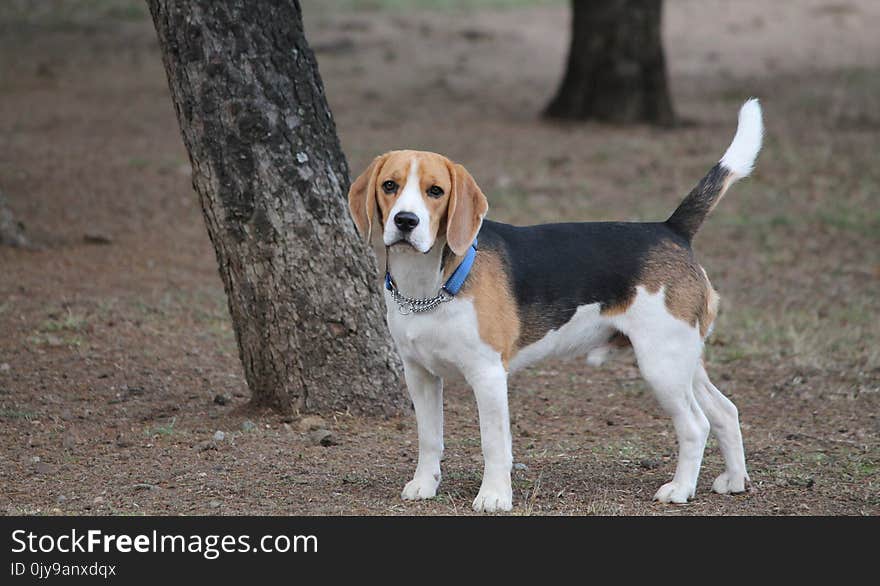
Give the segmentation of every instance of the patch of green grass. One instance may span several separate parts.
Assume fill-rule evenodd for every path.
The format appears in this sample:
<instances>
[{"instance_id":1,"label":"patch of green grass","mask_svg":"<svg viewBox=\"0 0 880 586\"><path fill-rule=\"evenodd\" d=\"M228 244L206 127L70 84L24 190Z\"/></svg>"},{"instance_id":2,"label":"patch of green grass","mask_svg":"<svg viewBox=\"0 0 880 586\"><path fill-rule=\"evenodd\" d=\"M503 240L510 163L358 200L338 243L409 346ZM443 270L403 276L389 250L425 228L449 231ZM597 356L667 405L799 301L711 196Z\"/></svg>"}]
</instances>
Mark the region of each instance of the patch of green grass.
<instances>
[{"instance_id":1,"label":"patch of green grass","mask_svg":"<svg viewBox=\"0 0 880 586\"><path fill-rule=\"evenodd\" d=\"M88 323L88 318L83 314L75 313L69 308L62 313L60 312L51 313L49 318L43 321L32 335L28 337L28 342L34 346L46 346L59 347L64 346L75 348L82 346L84 342L83 334Z\"/></svg>"},{"instance_id":2,"label":"patch of green grass","mask_svg":"<svg viewBox=\"0 0 880 586\"><path fill-rule=\"evenodd\" d=\"M464 447L480 447L481 443L479 437L475 438L469 437L464 437L457 439L452 439L446 443L451 446Z\"/></svg>"},{"instance_id":3,"label":"patch of green grass","mask_svg":"<svg viewBox=\"0 0 880 586\"><path fill-rule=\"evenodd\" d=\"M84 341L81 336L75 335L60 336L50 333L44 334L38 333L28 337L28 342L34 346L42 346L78 348L83 345Z\"/></svg>"},{"instance_id":4,"label":"patch of green grass","mask_svg":"<svg viewBox=\"0 0 880 586\"><path fill-rule=\"evenodd\" d=\"M865 209L836 202L822 207L815 214L816 221L841 231L851 232L876 239L880 238L880 209Z\"/></svg>"},{"instance_id":5,"label":"patch of green grass","mask_svg":"<svg viewBox=\"0 0 880 586\"><path fill-rule=\"evenodd\" d=\"M857 475L862 476L873 476L880 472L880 467L874 462L865 460L861 460L854 464L854 469Z\"/></svg>"},{"instance_id":6,"label":"patch of green grass","mask_svg":"<svg viewBox=\"0 0 880 586\"><path fill-rule=\"evenodd\" d=\"M61 317L51 317L43 322L39 328L40 333L77 332L82 331L87 323L87 316L74 313L68 308L65 315Z\"/></svg>"},{"instance_id":7,"label":"patch of green grass","mask_svg":"<svg viewBox=\"0 0 880 586\"><path fill-rule=\"evenodd\" d=\"M0 409L0 419L24 419L29 421L37 417L37 413L30 411L23 411L11 409Z\"/></svg>"},{"instance_id":8,"label":"patch of green grass","mask_svg":"<svg viewBox=\"0 0 880 586\"><path fill-rule=\"evenodd\" d=\"M175 433L176 416L171 419L167 424L159 426L147 431L146 435L151 436L169 436Z\"/></svg>"},{"instance_id":9,"label":"patch of green grass","mask_svg":"<svg viewBox=\"0 0 880 586\"><path fill-rule=\"evenodd\" d=\"M610 457L616 460L623 461L627 461L623 463L639 462L641 460L649 458L651 451L642 444L638 438L629 438L593 446L593 453L601 457Z\"/></svg>"},{"instance_id":10,"label":"patch of green grass","mask_svg":"<svg viewBox=\"0 0 880 586\"><path fill-rule=\"evenodd\" d=\"M133 157L128 160L128 165L135 169L143 169L149 166L150 162L148 160L141 158Z\"/></svg>"},{"instance_id":11,"label":"patch of green grass","mask_svg":"<svg viewBox=\"0 0 880 586\"><path fill-rule=\"evenodd\" d=\"M451 471L449 472L444 472L443 477L444 481L461 481L480 482L482 478L481 473L474 471Z\"/></svg>"}]
</instances>

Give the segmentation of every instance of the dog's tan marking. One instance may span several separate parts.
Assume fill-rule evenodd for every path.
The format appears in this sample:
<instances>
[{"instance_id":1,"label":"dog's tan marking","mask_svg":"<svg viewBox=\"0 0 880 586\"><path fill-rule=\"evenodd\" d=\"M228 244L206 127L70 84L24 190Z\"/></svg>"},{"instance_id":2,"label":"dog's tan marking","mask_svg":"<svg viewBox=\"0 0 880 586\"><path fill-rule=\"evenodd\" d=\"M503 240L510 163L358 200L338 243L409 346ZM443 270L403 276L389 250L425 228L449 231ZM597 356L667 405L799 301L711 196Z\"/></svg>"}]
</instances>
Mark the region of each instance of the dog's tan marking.
<instances>
[{"instance_id":1,"label":"dog's tan marking","mask_svg":"<svg viewBox=\"0 0 880 586\"><path fill-rule=\"evenodd\" d=\"M671 315L692 325L699 326L701 335L705 336L717 313L719 297L712 287L703 269L694 259L691 252L673 241L668 240L659 244L647 254L645 262L636 281L637 285L643 286L647 291L653 294L664 288L665 304ZM601 311L602 315L610 316L625 313L635 298L635 290L630 296L617 304L606 306Z\"/></svg>"},{"instance_id":2,"label":"dog's tan marking","mask_svg":"<svg viewBox=\"0 0 880 586\"><path fill-rule=\"evenodd\" d=\"M608 344L614 347L619 349L626 348L631 346L631 341L626 335L621 332L617 331L611 337L608 341Z\"/></svg>"},{"instance_id":3,"label":"dog's tan marking","mask_svg":"<svg viewBox=\"0 0 880 586\"><path fill-rule=\"evenodd\" d=\"M672 315L692 325L696 325L704 321L707 304L707 283L703 275L701 267L694 261L689 251L671 241L665 241L650 252L640 280L649 292L655 293L664 287L666 307Z\"/></svg>"},{"instance_id":4,"label":"dog's tan marking","mask_svg":"<svg viewBox=\"0 0 880 586\"><path fill-rule=\"evenodd\" d=\"M505 369L518 349L517 341L520 335L520 321L518 317L516 302L510 289L502 260L492 251L479 251L465 287L458 296L472 299L477 314L479 335L483 341L500 353Z\"/></svg>"},{"instance_id":5,"label":"dog's tan marking","mask_svg":"<svg viewBox=\"0 0 880 586\"><path fill-rule=\"evenodd\" d=\"M705 270L701 267L707 286L707 304L704 318L700 322L701 335L705 338L708 333L710 327L717 317L720 303L720 297L712 285Z\"/></svg>"},{"instance_id":6,"label":"dog's tan marking","mask_svg":"<svg viewBox=\"0 0 880 586\"><path fill-rule=\"evenodd\" d=\"M626 312L632 304L635 298L635 293L633 290L627 298L617 303L604 306L599 313L604 316L611 316L620 315Z\"/></svg>"}]
</instances>

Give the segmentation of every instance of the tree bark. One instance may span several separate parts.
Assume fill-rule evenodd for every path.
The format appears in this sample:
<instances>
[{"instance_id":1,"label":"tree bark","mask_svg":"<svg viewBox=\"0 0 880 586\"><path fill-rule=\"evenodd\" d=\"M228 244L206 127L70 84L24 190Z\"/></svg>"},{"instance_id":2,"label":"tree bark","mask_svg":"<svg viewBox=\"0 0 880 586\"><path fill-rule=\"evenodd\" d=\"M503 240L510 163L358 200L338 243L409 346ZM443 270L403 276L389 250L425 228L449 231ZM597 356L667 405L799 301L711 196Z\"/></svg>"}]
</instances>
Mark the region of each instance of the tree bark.
<instances>
[{"instance_id":1,"label":"tree bark","mask_svg":"<svg viewBox=\"0 0 880 586\"><path fill-rule=\"evenodd\" d=\"M662 0L572 0L571 43L565 75L556 95L544 111L547 117L565 119L592 119L614 123L628 123L645 122L660 125L672 125L676 121L668 89L666 67L661 34Z\"/></svg>"},{"instance_id":2,"label":"tree bark","mask_svg":"<svg viewBox=\"0 0 880 586\"><path fill-rule=\"evenodd\" d=\"M199 194L208 232L215 249L243 366L254 404L267 405L286 411L346 411L391 414L407 404L399 380L399 366L385 324L375 259L358 237L345 207L350 174L340 146L315 60L304 35L300 4L295 0L148 0L157 34L182 135L192 163L194 188Z\"/></svg>"}]
</instances>

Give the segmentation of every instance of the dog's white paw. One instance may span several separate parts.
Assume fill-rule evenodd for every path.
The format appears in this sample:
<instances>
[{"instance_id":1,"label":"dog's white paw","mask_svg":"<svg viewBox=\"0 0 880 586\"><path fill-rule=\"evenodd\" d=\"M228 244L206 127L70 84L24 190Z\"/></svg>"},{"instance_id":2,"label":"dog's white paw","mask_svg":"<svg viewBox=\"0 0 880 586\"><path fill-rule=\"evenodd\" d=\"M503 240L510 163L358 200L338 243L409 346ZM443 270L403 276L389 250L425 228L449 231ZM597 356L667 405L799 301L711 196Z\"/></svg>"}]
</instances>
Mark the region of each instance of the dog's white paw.
<instances>
[{"instance_id":1,"label":"dog's white paw","mask_svg":"<svg viewBox=\"0 0 880 586\"><path fill-rule=\"evenodd\" d=\"M607 359L611 351L610 345L603 345L605 346L600 346L588 352L586 359L586 363L590 366L595 367L601 366Z\"/></svg>"},{"instance_id":2,"label":"dog's white paw","mask_svg":"<svg viewBox=\"0 0 880 586\"><path fill-rule=\"evenodd\" d=\"M405 500L418 500L434 498L436 494L440 481L440 474L435 475L418 475L406 484L400 496Z\"/></svg>"},{"instance_id":3,"label":"dog's white paw","mask_svg":"<svg viewBox=\"0 0 880 586\"><path fill-rule=\"evenodd\" d=\"M662 485L653 498L662 503L667 503L686 504L689 498L694 496L694 489L674 481Z\"/></svg>"},{"instance_id":4,"label":"dog's white paw","mask_svg":"<svg viewBox=\"0 0 880 586\"><path fill-rule=\"evenodd\" d=\"M750 482L748 475L744 473L732 473L725 471L714 480L712 487L713 492L720 494L732 494L743 493L748 489Z\"/></svg>"},{"instance_id":5,"label":"dog's white paw","mask_svg":"<svg viewBox=\"0 0 880 586\"><path fill-rule=\"evenodd\" d=\"M480 490L477 496L473 502L473 509L478 512L494 513L495 512L510 511L512 508L512 492L509 488L500 490L483 486Z\"/></svg>"}]
</instances>

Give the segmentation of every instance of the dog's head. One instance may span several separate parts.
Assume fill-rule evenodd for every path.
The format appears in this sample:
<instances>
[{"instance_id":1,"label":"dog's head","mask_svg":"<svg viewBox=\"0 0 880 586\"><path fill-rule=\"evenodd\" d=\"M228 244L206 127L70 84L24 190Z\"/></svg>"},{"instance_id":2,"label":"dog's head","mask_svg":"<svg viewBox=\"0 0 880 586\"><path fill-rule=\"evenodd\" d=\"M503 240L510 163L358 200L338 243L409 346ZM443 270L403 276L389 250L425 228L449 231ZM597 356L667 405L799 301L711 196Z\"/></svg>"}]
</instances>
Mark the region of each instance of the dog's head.
<instances>
[{"instance_id":1,"label":"dog's head","mask_svg":"<svg viewBox=\"0 0 880 586\"><path fill-rule=\"evenodd\" d=\"M388 152L376 158L352 184L348 195L350 212L360 234L369 242L380 226L383 245L388 246L407 245L422 253L427 253L439 242L445 242L456 255L463 255L476 237L488 208L487 200L471 175L462 165L456 164L445 157L431 152L403 150Z\"/></svg>"}]
</instances>

